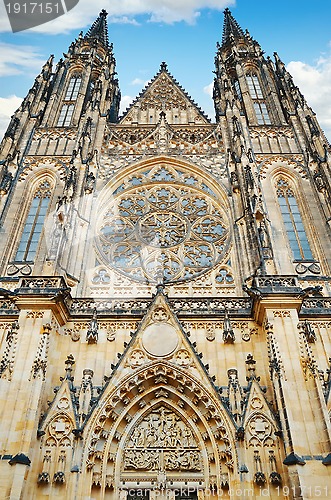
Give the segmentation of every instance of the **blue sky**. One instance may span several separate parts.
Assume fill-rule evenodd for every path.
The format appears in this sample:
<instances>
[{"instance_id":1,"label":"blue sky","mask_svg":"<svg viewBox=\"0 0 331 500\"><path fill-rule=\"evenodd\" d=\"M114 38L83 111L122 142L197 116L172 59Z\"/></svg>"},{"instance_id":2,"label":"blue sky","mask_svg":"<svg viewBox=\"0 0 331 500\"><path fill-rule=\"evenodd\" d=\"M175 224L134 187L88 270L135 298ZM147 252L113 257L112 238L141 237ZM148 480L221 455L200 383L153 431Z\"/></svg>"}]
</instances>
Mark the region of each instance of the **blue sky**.
<instances>
[{"instance_id":1,"label":"blue sky","mask_svg":"<svg viewBox=\"0 0 331 500\"><path fill-rule=\"evenodd\" d=\"M141 91L145 83L155 75L162 61L166 61L172 74L207 114L214 118L210 92L213 75L216 42L222 39L223 9L228 6L243 29L247 28L269 56L276 50L284 62L315 112L330 141L331 137L331 5L330 0L220 0L96 0L80 0L79 4L70 12L56 20L34 29L14 34L10 30L3 3L0 4L0 135L2 135L12 113L26 94L44 61L54 52L57 61L81 30L86 31L103 7L108 11L109 37L113 43L123 100L122 109Z\"/></svg>"}]
</instances>

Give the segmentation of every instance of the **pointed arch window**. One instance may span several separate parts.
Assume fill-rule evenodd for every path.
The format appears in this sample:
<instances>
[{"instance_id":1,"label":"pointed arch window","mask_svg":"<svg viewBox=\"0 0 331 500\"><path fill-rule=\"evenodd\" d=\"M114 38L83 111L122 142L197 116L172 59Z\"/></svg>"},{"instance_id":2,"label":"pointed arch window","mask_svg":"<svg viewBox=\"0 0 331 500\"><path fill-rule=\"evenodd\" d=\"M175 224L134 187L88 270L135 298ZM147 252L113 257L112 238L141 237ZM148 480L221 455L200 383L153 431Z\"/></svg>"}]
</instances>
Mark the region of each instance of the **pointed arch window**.
<instances>
[{"instance_id":1,"label":"pointed arch window","mask_svg":"<svg viewBox=\"0 0 331 500\"><path fill-rule=\"evenodd\" d=\"M58 119L57 126L62 127L67 127L71 125L72 116L74 111L75 106L75 102L77 99L79 90L81 86L82 79L80 75L75 76L71 77L68 85Z\"/></svg>"},{"instance_id":2,"label":"pointed arch window","mask_svg":"<svg viewBox=\"0 0 331 500\"><path fill-rule=\"evenodd\" d=\"M32 200L29 212L26 220L17 252L15 258L15 262L20 262L33 261L35 257L42 230L43 228L49 204L51 193L51 184L46 180L40 184Z\"/></svg>"},{"instance_id":3,"label":"pointed arch window","mask_svg":"<svg viewBox=\"0 0 331 500\"><path fill-rule=\"evenodd\" d=\"M311 250L306 232L304 226L296 199L293 191L285 179L279 179L276 184L278 200L284 224L286 230L293 256L295 260L313 260L313 256Z\"/></svg>"},{"instance_id":4,"label":"pointed arch window","mask_svg":"<svg viewBox=\"0 0 331 500\"><path fill-rule=\"evenodd\" d=\"M267 108L262 91L259 80L256 74L252 73L253 74L247 73L246 77L251 98L253 99L253 105L255 112L258 124L261 125L270 125L271 123L270 117Z\"/></svg>"}]
</instances>

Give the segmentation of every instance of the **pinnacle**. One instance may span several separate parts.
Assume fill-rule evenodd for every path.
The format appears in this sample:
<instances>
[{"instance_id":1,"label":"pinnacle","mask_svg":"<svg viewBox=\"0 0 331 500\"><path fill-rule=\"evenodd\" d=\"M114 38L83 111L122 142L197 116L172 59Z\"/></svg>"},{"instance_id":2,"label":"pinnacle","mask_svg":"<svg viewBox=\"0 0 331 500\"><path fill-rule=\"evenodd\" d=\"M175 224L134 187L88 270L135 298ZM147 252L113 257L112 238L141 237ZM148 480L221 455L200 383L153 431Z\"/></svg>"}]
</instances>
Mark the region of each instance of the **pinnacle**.
<instances>
[{"instance_id":1,"label":"pinnacle","mask_svg":"<svg viewBox=\"0 0 331 500\"><path fill-rule=\"evenodd\" d=\"M231 12L227 7L224 12L224 22L223 29L222 44L224 44L228 42L230 38L230 37L239 38L244 38L244 32L238 23L234 18L231 13Z\"/></svg>"},{"instance_id":2,"label":"pinnacle","mask_svg":"<svg viewBox=\"0 0 331 500\"><path fill-rule=\"evenodd\" d=\"M109 48L108 29L107 23L106 19L108 14L105 9L102 9L98 17L87 32L84 38L92 38L96 39L100 42L107 48Z\"/></svg>"}]
</instances>

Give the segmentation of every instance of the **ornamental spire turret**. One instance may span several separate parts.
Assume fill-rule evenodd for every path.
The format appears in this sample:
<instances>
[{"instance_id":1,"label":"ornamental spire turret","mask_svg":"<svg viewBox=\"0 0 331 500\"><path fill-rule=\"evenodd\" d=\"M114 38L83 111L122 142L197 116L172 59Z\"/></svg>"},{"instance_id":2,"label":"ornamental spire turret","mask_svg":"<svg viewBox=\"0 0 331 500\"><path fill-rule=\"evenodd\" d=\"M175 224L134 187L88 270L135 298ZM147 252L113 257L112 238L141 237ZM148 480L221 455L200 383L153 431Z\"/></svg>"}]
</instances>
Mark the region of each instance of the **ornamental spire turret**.
<instances>
[{"instance_id":1,"label":"ornamental spire turret","mask_svg":"<svg viewBox=\"0 0 331 500\"><path fill-rule=\"evenodd\" d=\"M104 8L100 13L98 18L94 22L91 27L87 32L84 39L88 39L92 38L97 40L105 46L103 47L109 48L108 28L106 19L108 14Z\"/></svg>"},{"instance_id":2,"label":"ornamental spire turret","mask_svg":"<svg viewBox=\"0 0 331 500\"><path fill-rule=\"evenodd\" d=\"M224 12L224 20L223 31L222 42L223 46L225 44L233 38L244 38L245 35L244 32L238 23L232 15L230 10L227 7Z\"/></svg>"}]
</instances>

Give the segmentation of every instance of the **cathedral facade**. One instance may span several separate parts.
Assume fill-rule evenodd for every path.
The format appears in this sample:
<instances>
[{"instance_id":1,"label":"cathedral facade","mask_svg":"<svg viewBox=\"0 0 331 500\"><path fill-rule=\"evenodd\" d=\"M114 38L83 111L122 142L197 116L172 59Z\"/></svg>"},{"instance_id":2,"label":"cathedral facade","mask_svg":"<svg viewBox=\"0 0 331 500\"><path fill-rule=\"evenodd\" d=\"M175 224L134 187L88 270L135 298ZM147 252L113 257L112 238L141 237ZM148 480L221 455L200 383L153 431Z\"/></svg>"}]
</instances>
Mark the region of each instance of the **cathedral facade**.
<instances>
[{"instance_id":1,"label":"cathedral facade","mask_svg":"<svg viewBox=\"0 0 331 500\"><path fill-rule=\"evenodd\" d=\"M205 500L212 498L328 499L331 495L331 173L331 148L314 114L278 55L266 57L260 46L226 9L221 43L216 46L214 91L215 121L210 120L174 78L165 63L123 115L119 117L120 91L115 69L115 56L108 38L106 14L103 10L86 34L80 34L56 66L50 56L10 123L0 147L0 194L1 224L0 257L0 490L3 499Z\"/></svg>"}]
</instances>

